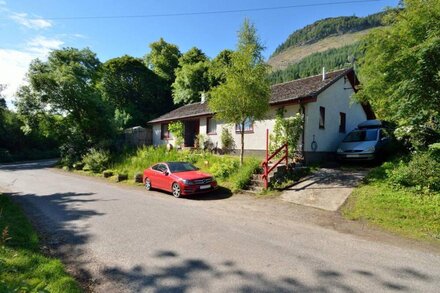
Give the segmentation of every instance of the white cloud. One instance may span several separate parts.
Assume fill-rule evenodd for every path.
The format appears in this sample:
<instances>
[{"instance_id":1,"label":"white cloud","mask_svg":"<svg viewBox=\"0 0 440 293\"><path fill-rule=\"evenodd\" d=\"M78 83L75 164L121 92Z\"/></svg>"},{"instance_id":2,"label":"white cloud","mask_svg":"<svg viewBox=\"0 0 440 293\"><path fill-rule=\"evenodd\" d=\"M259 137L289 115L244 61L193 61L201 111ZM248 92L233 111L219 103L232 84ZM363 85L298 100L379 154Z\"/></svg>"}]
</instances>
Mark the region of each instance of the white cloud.
<instances>
[{"instance_id":1,"label":"white cloud","mask_svg":"<svg viewBox=\"0 0 440 293\"><path fill-rule=\"evenodd\" d=\"M26 44L22 50L10 49L4 49L0 48L0 72L0 83L8 85L4 93L9 106L10 106L17 90L25 81L24 79L30 63L33 60L37 58L46 59L50 51L55 49L59 49L65 43L59 39L52 39L41 36L37 36L26 43Z\"/></svg>"},{"instance_id":2,"label":"white cloud","mask_svg":"<svg viewBox=\"0 0 440 293\"><path fill-rule=\"evenodd\" d=\"M42 18L36 17L29 17L27 13L21 13L11 12L9 16L9 17L17 23L28 28L35 29L43 29L48 28L52 26L52 23L48 20Z\"/></svg>"},{"instance_id":3,"label":"white cloud","mask_svg":"<svg viewBox=\"0 0 440 293\"><path fill-rule=\"evenodd\" d=\"M0 0L0 6L5 6L7 4L6 1L2 0Z\"/></svg>"}]
</instances>

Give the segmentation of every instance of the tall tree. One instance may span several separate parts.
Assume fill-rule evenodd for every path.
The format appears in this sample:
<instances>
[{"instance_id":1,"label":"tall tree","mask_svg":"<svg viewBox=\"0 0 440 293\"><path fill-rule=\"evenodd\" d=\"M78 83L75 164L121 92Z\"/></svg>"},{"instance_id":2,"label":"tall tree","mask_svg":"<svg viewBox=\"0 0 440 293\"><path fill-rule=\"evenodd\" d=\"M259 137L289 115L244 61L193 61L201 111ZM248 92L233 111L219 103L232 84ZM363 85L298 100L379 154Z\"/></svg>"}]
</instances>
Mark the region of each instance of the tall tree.
<instances>
[{"instance_id":1,"label":"tall tree","mask_svg":"<svg viewBox=\"0 0 440 293\"><path fill-rule=\"evenodd\" d=\"M35 60L31 63L27 76L30 84L21 88L18 92L17 108L18 112L25 120L28 128L39 122L29 123L37 117L42 117L46 114L62 116L62 124L59 128L63 130L64 142L62 147L63 155L71 155L72 160L78 160L86 148L96 144L111 137L114 132L112 120L113 116L102 99L100 92L95 85L99 79L100 62L94 53L88 49L65 48L61 50L55 50L50 53L47 61Z\"/></svg>"},{"instance_id":2,"label":"tall tree","mask_svg":"<svg viewBox=\"0 0 440 293\"><path fill-rule=\"evenodd\" d=\"M226 81L225 70L225 68L231 66L232 61L232 57L233 51L228 49L225 49L220 52L213 60L212 58L211 64L209 69L209 73L211 86L217 86L222 83Z\"/></svg>"},{"instance_id":3,"label":"tall tree","mask_svg":"<svg viewBox=\"0 0 440 293\"><path fill-rule=\"evenodd\" d=\"M254 122L263 119L268 110L269 106L270 87L268 77L268 68L264 61L262 54L263 47L257 33L255 26L246 19L243 24L238 34L238 40L237 49L232 55L231 62L231 66L225 68L225 77L226 81L213 89L210 93L209 106L219 119L225 122L238 125L241 130L241 143L240 162L243 163L244 149L244 133L246 121Z\"/></svg>"},{"instance_id":4,"label":"tall tree","mask_svg":"<svg viewBox=\"0 0 440 293\"><path fill-rule=\"evenodd\" d=\"M148 68L152 70L170 84L174 82L175 76L175 70L178 66L179 62L179 57L182 55L178 47L174 44L168 43L161 37L160 40L156 42L151 43L149 46L151 50L145 57L145 63L147 64Z\"/></svg>"},{"instance_id":5,"label":"tall tree","mask_svg":"<svg viewBox=\"0 0 440 293\"><path fill-rule=\"evenodd\" d=\"M125 55L121 57L111 59L103 64L102 76L99 87L102 91L104 100L109 102L119 114L123 113L127 114L132 118L121 126L126 127L138 125L144 125L151 119L157 116L160 111L161 102L159 99L158 76L152 71L148 69L140 59Z\"/></svg>"},{"instance_id":6,"label":"tall tree","mask_svg":"<svg viewBox=\"0 0 440 293\"><path fill-rule=\"evenodd\" d=\"M177 46L167 42L161 37L159 41L151 43L149 46L151 51L144 57L147 67L157 74L160 78L157 84L159 88L159 93L161 100L161 105L159 115L167 112L174 108L174 103L173 103L171 86L175 79L175 71L179 65L179 59L182 54Z\"/></svg>"},{"instance_id":7,"label":"tall tree","mask_svg":"<svg viewBox=\"0 0 440 293\"><path fill-rule=\"evenodd\" d=\"M176 78L172 86L173 99L175 104L190 103L200 101L200 96L202 92L207 92L210 88L209 65L209 60L206 56L200 49L193 47L179 58L179 67L175 70Z\"/></svg>"},{"instance_id":8,"label":"tall tree","mask_svg":"<svg viewBox=\"0 0 440 293\"><path fill-rule=\"evenodd\" d=\"M409 137L415 148L424 148L431 142L439 139L440 133L440 24L440 2L436 0L404 0L404 8L391 14L389 21L389 26L375 30L366 37L366 55L361 61L360 79L363 85L358 98L370 101L380 118L395 121L399 127L396 134Z\"/></svg>"}]
</instances>

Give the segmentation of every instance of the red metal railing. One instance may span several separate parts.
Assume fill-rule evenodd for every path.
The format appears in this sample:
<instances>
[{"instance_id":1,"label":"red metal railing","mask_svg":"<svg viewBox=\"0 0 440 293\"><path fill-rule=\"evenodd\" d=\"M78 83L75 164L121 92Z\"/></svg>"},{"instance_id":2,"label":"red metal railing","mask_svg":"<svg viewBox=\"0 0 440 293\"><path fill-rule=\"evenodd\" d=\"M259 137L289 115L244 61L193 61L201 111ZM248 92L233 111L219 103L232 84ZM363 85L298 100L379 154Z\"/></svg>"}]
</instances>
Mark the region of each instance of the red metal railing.
<instances>
[{"instance_id":1,"label":"red metal railing","mask_svg":"<svg viewBox=\"0 0 440 293\"><path fill-rule=\"evenodd\" d=\"M273 154L269 155L269 131L267 128L266 133L266 156L265 160L261 164L264 172L262 178L264 181L264 186L266 190L268 188L268 184L269 176L270 172L274 170L284 159L287 167L288 167L288 144L286 143L273 152ZM284 155L273 165L269 168L269 163L271 159L278 155L281 151L284 151Z\"/></svg>"}]
</instances>

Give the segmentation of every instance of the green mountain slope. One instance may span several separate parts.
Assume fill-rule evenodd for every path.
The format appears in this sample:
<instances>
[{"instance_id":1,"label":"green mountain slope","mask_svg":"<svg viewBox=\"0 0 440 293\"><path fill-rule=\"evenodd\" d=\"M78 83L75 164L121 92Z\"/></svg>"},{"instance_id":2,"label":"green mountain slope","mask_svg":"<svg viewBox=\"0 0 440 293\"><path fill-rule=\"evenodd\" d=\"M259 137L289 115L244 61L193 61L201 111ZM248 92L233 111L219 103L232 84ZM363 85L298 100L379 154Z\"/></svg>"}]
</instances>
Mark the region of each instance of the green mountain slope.
<instances>
[{"instance_id":1,"label":"green mountain slope","mask_svg":"<svg viewBox=\"0 0 440 293\"><path fill-rule=\"evenodd\" d=\"M328 18L317 21L314 23L294 32L288 37L286 41L279 45L272 55L272 57L291 47L300 46L314 43L328 37L342 35L348 33L352 33L376 27L381 26L385 12L381 12L364 17L358 17L354 16L346 17L347 16L332 18Z\"/></svg>"},{"instance_id":2,"label":"green mountain slope","mask_svg":"<svg viewBox=\"0 0 440 293\"><path fill-rule=\"evenodd\" d=\"M280 83L300 78L316 75L322 72L322 67L325 67L327 71L332 71L334 70L352 66L354 61L359 58L362 53L361 46L362 48L361 42L355 42L355 43L338 48L334 48L321 52L314 53L302 59L300 62L291 64L284 69L271 72L270 79L272 84Z\"/></svg>"},{"instance_id":3,"label":"green mountain slope","mask_svg":"<svg viewBox=\"0 0 440 293\"><path fill-rule=\"evenodd\" d=\"M271 78L272 83L278 83L321 73L323 67L330 71L353 65L354 61L362 55L361 48L361 40L371 29L383 26L384 15L388 12L382 12L363 17L340 17L323 19L294 32L277 48L268 61L268 63L272 68Z\"/></svg>"}]
</instances>

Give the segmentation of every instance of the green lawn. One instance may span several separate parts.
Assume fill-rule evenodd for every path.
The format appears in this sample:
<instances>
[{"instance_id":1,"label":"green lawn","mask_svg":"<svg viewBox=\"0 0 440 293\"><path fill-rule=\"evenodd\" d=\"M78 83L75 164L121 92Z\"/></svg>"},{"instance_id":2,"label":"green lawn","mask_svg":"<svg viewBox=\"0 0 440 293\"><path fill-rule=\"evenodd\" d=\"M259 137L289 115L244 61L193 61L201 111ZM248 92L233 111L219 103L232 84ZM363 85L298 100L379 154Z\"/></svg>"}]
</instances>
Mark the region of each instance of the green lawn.
<instances>
[{"instance_id":1,"label":"green lawn","mask_svg":"<svg viewBox=\"0 0 440 293\"><path fill-rule=\"evenodd\" d=\"M387 177L385 168L382 166L372 170L366 179L366 182L355 190L343 210L343 214L349 219L366 221L401 235L413 238L429 240L440 241L440 193L431 193L427 194L412 188L401 188L393 186L389 181ZM391 165L388 163L388 170Z\"/></svg>"},{"instance_id":2,"label":"green lawn","mask_svg":"<svg viewBox=\"0 0 440 293\"><path fill-rule=\"evenodd\" d=\"M63 265L59 260L48 257L42 254L39 248L39 242L38 237L35 231L24 215L20 208L10 200L7 196L0 194L0 232L0 292L80 292L82 291L76 281L66 273Z\"/></svg>"}]
</instances>

